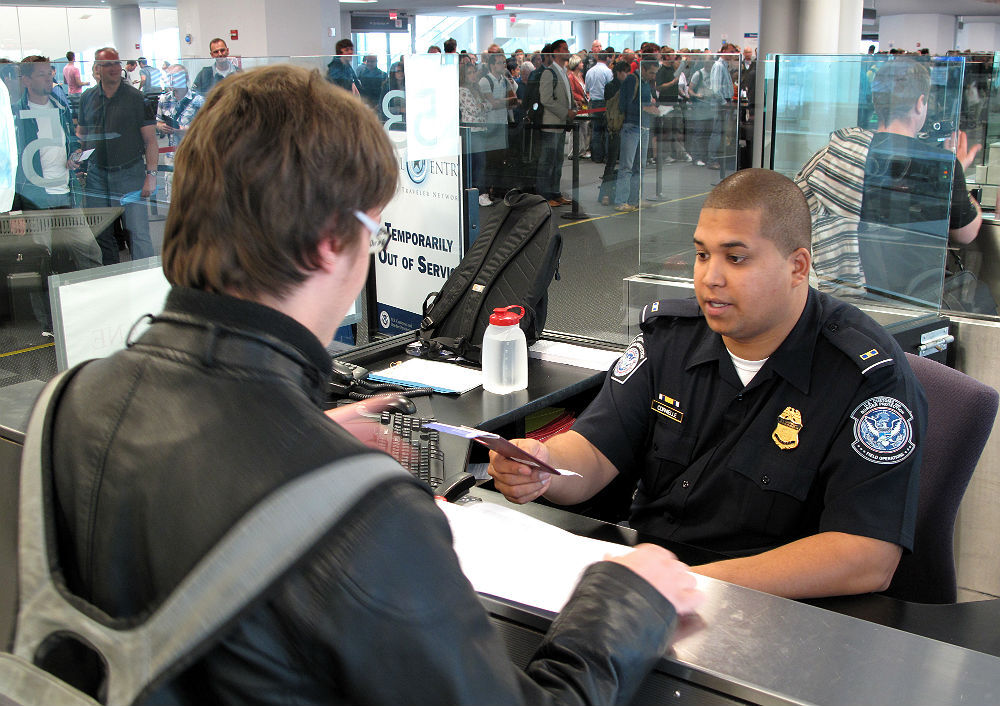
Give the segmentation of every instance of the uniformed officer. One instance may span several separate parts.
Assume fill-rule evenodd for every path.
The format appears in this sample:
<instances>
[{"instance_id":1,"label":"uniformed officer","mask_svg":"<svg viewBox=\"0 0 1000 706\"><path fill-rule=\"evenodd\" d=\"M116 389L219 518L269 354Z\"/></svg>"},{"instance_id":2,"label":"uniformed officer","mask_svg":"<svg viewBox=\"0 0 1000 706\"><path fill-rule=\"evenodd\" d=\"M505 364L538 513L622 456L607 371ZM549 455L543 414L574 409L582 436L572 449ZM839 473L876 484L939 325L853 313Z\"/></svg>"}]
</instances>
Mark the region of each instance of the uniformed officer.
<instances>
[{"instance_id":1,"label":"uniformed officer","mask_svg":"<svg viewBox=\"0 0 1000 706\"><path fill-rule=\"evenodd\" d=\"M516 443L555 466L575 470L584 477L549 476L492 454L490 470L498 488L510 501L528 502L542 495L558 504L585 502L617 477L634 495L628 520L638 530L733 556L695 569L702 574L792 598L874 592L887 588L903 551L913 548L920 446L926 423L926 400L897 343L860 310L810 288L810 215L803 195L791 180L772 171L748 168L726 178L708 195L695 232L694 300L656 302L643 311L642 331L609 372L601 392L570 431L543 444L527 439Z\"/></svg>"}]
</instances>

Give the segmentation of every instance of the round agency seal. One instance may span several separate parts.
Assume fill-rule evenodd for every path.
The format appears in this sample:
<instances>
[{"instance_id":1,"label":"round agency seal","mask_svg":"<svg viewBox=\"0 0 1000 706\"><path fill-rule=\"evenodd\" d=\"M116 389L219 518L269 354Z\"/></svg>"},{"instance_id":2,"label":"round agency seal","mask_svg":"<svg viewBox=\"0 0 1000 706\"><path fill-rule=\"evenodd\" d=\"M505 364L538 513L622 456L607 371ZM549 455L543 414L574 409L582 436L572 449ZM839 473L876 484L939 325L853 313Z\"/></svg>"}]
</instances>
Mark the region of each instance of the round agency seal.
<instances>
[{"instance_id":1,"label":"round agency seal","mask_svg":"<svg viewBox=\"0 0 1000 706\"><path fill-rule=\"evenodd\" d=\"M428 160L417 160L413 161L408 161L406 164L407 173L410 179L413 184L420 184L425 180L429 172Z\"/></svg>"},{"instance_id":2,"label":"round agency seal","mask_svg":"<svg viewBox=\"0 0 1000 706\"><path fill-rule=\"evenodd\" d=\"M391 320L390 316L386 310L382 310L379 315L379 322L382 327L387 329L391 325Z\"/></svg>"},{"instance_id":3,"label":"round agency seal","mask_svg":"<svg viewBox=\"0 0 1000 706\"><path fill-rule=\"evenodd\" d=\"M616 363L612 372L612 379L620 383L624 383L642 364L646 359L644 347L640 336L635 339L626 349Z\"/></svg>"},{"instance_id":4,"label":"round agency seal","mask_svg":"<svg viewBox=\"0 0 1000 706\"><path fill-rule=\"evenodd\" d=\"M875 396L860 404L850 415L855 420L854 431L855 440L851 446L863 458L874 463L883 464L895 464L907 458L914 449L912 423L913 415L905 405L896 399L885 396Z\"/></svg>"}]
</instances>

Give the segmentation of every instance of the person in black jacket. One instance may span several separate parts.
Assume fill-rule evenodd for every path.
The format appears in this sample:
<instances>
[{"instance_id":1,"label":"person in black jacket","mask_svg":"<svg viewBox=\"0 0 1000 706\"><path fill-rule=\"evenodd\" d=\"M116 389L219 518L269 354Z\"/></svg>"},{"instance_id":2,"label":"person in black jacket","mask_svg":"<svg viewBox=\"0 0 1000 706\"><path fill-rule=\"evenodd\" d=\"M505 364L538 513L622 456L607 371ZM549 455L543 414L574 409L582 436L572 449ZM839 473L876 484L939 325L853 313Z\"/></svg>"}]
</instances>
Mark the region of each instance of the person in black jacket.
<instances>
[{"instance_id":1,"label":"person in black jacket","mask_svg":"<svg viewBox=\"0 0 1000 706\"><path fill-rule=\"evenodd\" d=\"M114 618L135 622L152 611L246 510L279 485L334 460L366 455L372 468L398 468L391 457L368 449L322 412L331 359L324 349L366 280L370 257L389 242L380 214L396 190L398 166L389 138L364 102L303 68L275 64L232 77L213 89L176 153L173 201L164 234L163 269L172 286L165 309L127 349L82 367L69 382L56 408L51 442L58 559L69 590ZM647 545L589 568L525 671L515 667L457 562L448 525L426 486L402 472L358 498L335 527L262 602L242 613L218 643L150 697L158 702L236 704L474 704L607 703L628 701L667 645L677 614L691 611L701 599L693 576L664 549Z\"/></svg>"}]
</instances>

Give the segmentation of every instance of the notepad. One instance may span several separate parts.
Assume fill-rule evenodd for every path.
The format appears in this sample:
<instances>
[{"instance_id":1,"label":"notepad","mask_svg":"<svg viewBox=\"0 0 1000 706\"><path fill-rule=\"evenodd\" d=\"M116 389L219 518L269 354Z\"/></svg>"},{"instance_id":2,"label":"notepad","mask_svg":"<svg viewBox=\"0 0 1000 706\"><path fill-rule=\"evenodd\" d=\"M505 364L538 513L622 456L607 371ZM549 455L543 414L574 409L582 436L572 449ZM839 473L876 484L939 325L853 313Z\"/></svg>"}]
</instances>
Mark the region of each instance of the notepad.
<instances>
[{"instance_id":1,"label":"notepad","mask_svg":"<svg viewBox=\"0 0 1000 706\"><path fill-rule=\"evenodd\" d=\"M509 508L487 502L458 505L441 502L437 504L447 517L452 531L454 546L463 572L477 591L555 612L561 610L571 595L579 578L589 565L608 556L617 556L630 552L631 547L575 535Z\"/></svg>"},{"instance_id":2,"label":"notepad","mask_svg":"<svg viewBox=\"0 0 1000 706\"><path fill-rule=\"evenodd\" d=\"M410 358L402 362L371 373L367 379L408 387L428 387L442 393L461 394L482 385L482 374L481 370L461 366L451 363L414 358Z\"/></svg>"}]
</instances>

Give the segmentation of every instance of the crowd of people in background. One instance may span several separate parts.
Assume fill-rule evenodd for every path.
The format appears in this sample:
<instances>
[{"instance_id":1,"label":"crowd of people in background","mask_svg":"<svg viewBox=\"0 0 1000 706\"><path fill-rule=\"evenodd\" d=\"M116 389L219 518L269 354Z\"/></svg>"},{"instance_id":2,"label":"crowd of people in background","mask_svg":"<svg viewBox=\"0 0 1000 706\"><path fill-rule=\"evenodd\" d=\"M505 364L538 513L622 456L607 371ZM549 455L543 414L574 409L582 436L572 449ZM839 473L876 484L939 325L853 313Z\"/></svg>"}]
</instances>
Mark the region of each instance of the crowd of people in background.
<instances>
[{"instance_id":1,"label":"crowd of people in background","mask_svg":"<svg viewBox=\"0 0 1000 706\"><path fill-rule=\"evenodd\" d=\"M489 207L512 188L540 193L556 208L573 203L560 189L565 160L586 160L603 165L596 201L624 212L639 207L637 186L642 168L680 163L717 170L720 177L751 164L756 84L756 48L724 43L717 52L644 43L636 49L604 47L598 39L588 48L571 53L565 40L557 40L535 50L516 49L508 55L495 43L481 53L460 49L455 38L427 48L429 54L439 53L459 65L459 113L467 180L480 191L479 204ZM159 68L142 57L121 63L122 82L142 93L158 136L166 141L166 164L210 90L222 80L240 70L239 61L231 58L226 41L216 37L208 44L212 60L191 78L185 65L164 61ZM341 38L326 69L326 80L356 94L374 110L388 130L405 130L406 62L371 53L356 57L353 41ZM51 62L52 100L66 107L75 121L84 92L100 88L99 62L92 62L90 76L82 75L73 52L67 52L65 61ZM16 63L2 70L13 103L23 95ZM625 116L620 125L606 118L609 103ZM169 198L170 181L168 168L164 195ZM904 54L900 49L879 53Z\"/></svg>"},{"instance_id":2,"label":"crowd of people in background","mask_svg":"<svg viewBox=\"0 0 1000 706\"><path fill-rule=\"evenodd\" d=\"M570 54L566 41L556 40L533 52L518 48L508 55L495 43L480 54L459 49L452 38L444 43L444 54L456 54L459 67L460 122L465 140L463 152L470 183L479 189L481 206L490 206L512 187L541 194L556 208L573 202L559 191L564 158L586 160L605 165L597 198L602 204L624 212L638 208L638 174L642 167L656 164L689 163L725 173L735 171L738 156L742 166L749 166L755 86L755 50L725 43L718 53L644 43L638 49L605 47L596 39L589 48ZM390 118L382 101L389 91L396 90L378 67L378 56L366 55L349 88L357 90L385 120ZM624 115L623 126L608 123L605 107L624 86L628 91L615 105ZM336 82L348 63L335 57L330 66L330 80ZM434 45L427 52L441 51Z\"/></svg>"}]
</instances>

